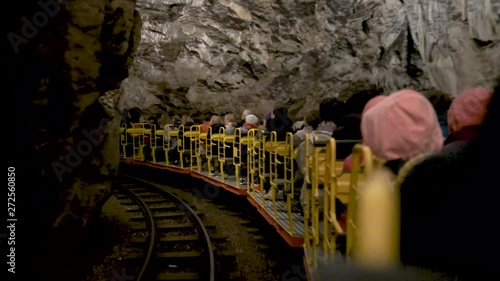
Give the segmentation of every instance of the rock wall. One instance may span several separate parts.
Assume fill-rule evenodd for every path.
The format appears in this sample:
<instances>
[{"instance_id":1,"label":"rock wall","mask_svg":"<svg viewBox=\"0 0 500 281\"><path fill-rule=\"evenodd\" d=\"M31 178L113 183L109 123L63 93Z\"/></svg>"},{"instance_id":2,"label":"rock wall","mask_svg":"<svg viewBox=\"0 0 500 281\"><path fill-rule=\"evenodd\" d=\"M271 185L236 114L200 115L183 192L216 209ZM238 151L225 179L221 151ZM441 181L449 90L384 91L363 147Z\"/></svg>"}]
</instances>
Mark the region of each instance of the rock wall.
<instances>
[{"instance_id":1,"label":"rock wall","mask_svg":"<svg viewBox=\"0 0 500 281\"><path fill-rule=\"evenodd\" d=\"M8 54L10 66L9 70L10 88L17 96L18 156L19 166L27 169L26 179L30 179L31 183L23 188L30 188L29 216L37 230L29 238L36 247L32 248L35 271L42 281L42 272L51 271L46 276L56 281L59 273L63 274L68 264L77 253L71 251L82 242L111 191L111 182L117 170L119 158L119 136L118 131L120 119L113 100L104 96L106 92L119 88L133 62L133 54L140 40L141 22L133 0L42 0L37 2L23 3L21 9L8 11L16 16L7 36L11 47Z\"/></svg>"},{"instance_id":2,"label":"rock wall","mask_svg":"<svg viewBox=\"0 0 500 281\"><path fill-rule=\"evenodd\" d=\"M231 111L241 112L245 108L250 108L261 114L275 106L284 105L290 108L293 115L301 116L318 104L322 98L336 96L345 99L361 88L382 88L386 93L406 87L424 91L437 88L453 95L467 88L480 85L489 86L493 77L500 75L499 65L500 44L500 15L499 0L257 0L138 0L138 9L144 22L142 30L143 36L130 76L122 86L123 95L119 105L121 109L136 106L151 112L169 111L172 115L202 111L226 112Z\"/></svg>"}]
</instances>

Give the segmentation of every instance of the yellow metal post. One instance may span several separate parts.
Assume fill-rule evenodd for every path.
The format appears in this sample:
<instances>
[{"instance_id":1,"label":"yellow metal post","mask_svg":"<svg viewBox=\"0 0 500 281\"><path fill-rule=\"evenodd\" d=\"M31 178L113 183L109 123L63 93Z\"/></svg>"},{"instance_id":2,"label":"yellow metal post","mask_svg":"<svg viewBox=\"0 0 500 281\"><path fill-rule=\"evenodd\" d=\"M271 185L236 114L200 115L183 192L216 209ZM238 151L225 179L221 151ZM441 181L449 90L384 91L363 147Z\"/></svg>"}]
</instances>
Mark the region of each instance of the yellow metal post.
<instances>
[{"instance_id":1,"label":"yellow metal post","mask_svg":"<svg viewBox=\"0 0 500 281\"><path fill-rule=\"evenodd\" d=\"M241 159L242 148L241 139L241 129L236 127L235 132L233 146L233 164L235 168L236 186L239 190L241 188L240 179Z\"/></svg>"},{"instance_id":2,"label":"yellow metal post","mask_svg":"<svg viewBox=\"0 0 500 281\"><path fill-rule=\"evenodd\" d=\"M356 144L353 149L353 157L350 182L348 211L347 224L347 243L346 252L348 256L352 256L355 250L356 244L358 224L358 201L361 194L361 180L360 178L372 171L374 161L371 150L366 145ZM361 170L360 155L363 155L364 163L364 170Z\"/></svg>"},{"instance_id":3,"label":"yellow metal post","mask_svg":"<svg viewBox=\"0 0 500 281\"><path fill-rule=\"evenodd\" d=\"M206 142L206 154L207 160L208 174L210 178L212 175L212 145L213 147L212 140L213 135L212 128L210 127L208 127Z\"/></svg>"},{"instance_id":4,"label":"yellow metal post","mask_svg":"<svg viewBox=\"0 0 500 281\"><path fill-rule=\"evenodd\" d=\"M127 157L126 148L128 144L128 140L127 125L125 122L121 127L120 129L120 133L121 137L120 140L123 152L123 157L125 158Z\"/></svg>"}]
</instances>

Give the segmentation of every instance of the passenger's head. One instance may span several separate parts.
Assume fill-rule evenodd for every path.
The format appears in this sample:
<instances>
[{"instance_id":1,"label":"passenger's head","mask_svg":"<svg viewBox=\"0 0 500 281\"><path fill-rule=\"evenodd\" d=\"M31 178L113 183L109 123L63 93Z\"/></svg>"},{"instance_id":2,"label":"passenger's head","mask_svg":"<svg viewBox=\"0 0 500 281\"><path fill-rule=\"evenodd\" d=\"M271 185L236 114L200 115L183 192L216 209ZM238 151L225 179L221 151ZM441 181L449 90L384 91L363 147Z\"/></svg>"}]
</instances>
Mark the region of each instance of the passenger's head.
<instances>
[{"instance_id":1,"label":"passenger's head","mask_svg":"<svg viewBox=\"0 0 500 281\"><path fill-rule=\"evenodd\" d=\"M269 123L270 118L271 119L272 112L267 112L263 117L261 121L263 126L264 126L266 129Z\"/></svg>"},{"instance_id":2,"label":"passenger's head","mask_svg":"<svg viewBox=\"0 0 500 281\"><path fill-rule=\"evenodd\" d=\"M455 97L449 108L447 118L448 116L448 126L451 133L458 131L465 127L479 125L481 125L483 121L487 111L488 104L492 96L492 90L485 88L473 88L465 91Z\"/></svg>"},{"instance_id":3,"label":"passenger's head","mask_svg":"<svg viewBox=\"0 0 500 281\"><path fill-rule=\"evenodd\" d=\"M259 125L259 122L258 117L254 116L256 115L250 114L245 117L245 123L250 125L257 126Z\"/></svg>"},{"instance_id":4,"label":"passenger's head","mask_svg":"<svg viewBox=\"0 0 500 281\"><path fill-rule=\"evenodd\" d=\"M388 97L384 95L379 95L372 98L366 103L364 108L362 112L362 114L365 114L368 110L372 108L379 103L384 100L384 99Z\"/></svg>"},{"instance_id":5,"label":"passenger's head","mask_svg":"<svg viewBox=\"0 0 500 281\"><path fill-rule=\"evenodd\" d=\"M213 115L210 120L210 123L211 127L213 125L223 124L223 121L221 117L217 115Z\"/></svg>"},{"instance_id":6,"label":"passenger's head","mask_svg":"<svg viewBox=\"0 0 500 281\"><path fill-rule=\"evenodd\" d=\"M181 119L181 124L185 125L193 123L194 125L194 121L191 116L187 115L183 115Z\"/></svg>"},{"instance_id":7,"label":"passenger's head","mask_svg":"<svg viewBox=\"0 0 500 281\"><path fill-rule=\"evenodd\" d=\"M157 118L154 116L150 116L147 118L147 122L150 124L152 124L156 122Z\"/></svg>"},{"instance_id":8,"label":"passenger's head","mask_svg":"<svg viewBox=\"0 0 500 281\"><path fill-rule=\"evenodd\" d=\"M330 121L335 123L339 123L340 119L345 115L345 103L335 98L328 98L326 99L325 99L320 103L319 110L320 119L323 121Z\"/></svg>"},{"instance_id":9,"label":"passenger's head","mask_svg":"<svg viewBox=\"0 0 500 281\"><path fill-rule=\"evenodd\" d=\"M368 102L368 101L377 96L380 94L378 90L372 89L368 89L370 90L363 90L359 91L354 94L346 101L345 105L346 108L345 113L349 114L352 113L356 113L361 114L363 110Z\"/></svg>"},{"instance_id":10,"label":"passenger's head","mask_svg":"<svg viewBox=\"0 0 500 281\"><path fill-rule=\"evenodd\" d=\"M232 123L236 122L234 114L230 113L229 113L224 116L224 124L227 125L230 123Z\"/></svg>"},{"instance_id":11,"label":"passenger's head","mask_svg":"<svg viewBox=\"0 0 500 281\"><path fill-rule=\"evenodd\" d=\"M407 160L422 153L431 153L438 152L443 146L443 136L438 121L436 117L436 113L432 105L424 95L412 90L403 90L388 96L373 107L365 112L362 117L361 128L364 143L371 148L375 156L386 161L400 159Z\"/></svg>"},{"instance_id":12,"label":"passenger's head","mask_svg":"<svg viewBox=\"0 0 500 281\"><path fill-rule=\"evenodd\" d=\"M315 110L308 113L305 118L305 123L315 129L318 127L321 122L320 116L319 115L319 111L318 111Z\"/></svg>"},{"instance_id":13,"label":"passenger's head","mask_svg":"<svg viewBox=\"0 0 500 281\"><path fill-rule=\"evenodd\" d=\"M429 94L428 98L435 110L438 115L442 115L446 113L448 110L452 102L452 98L447 94L441 91L437 90L432 90Z\"/></svg>"},{"instance_id":14,"label":"passenger's head","mask_svg":"<svg viewBox=\"0 0 500 281\"><path fill-rule=\"evenodd\" d=\"M140 109L136 107L135 107L128 110L128 115L129 119L128 121L132 123L137 123L141 120L140 119L142 113Z\"/></svg>"},{"instance_id":15,"label":"passenger's head","mask_svg":"<svg viewBox=\"0 0 500 281\"><path fill-rule=\"evenodd\" d=\"M271 114L271 119L282 118L289 118L288 115L288 109L284 107L279 107L281 108L274 109Z\"/></svg>"},{"instance_id":16,"label":"passenger's head","mask_svg":"<svg viewBox=\"0 0 500 281\"><path fill-rule=\"evenodd\" d=\"M242 114L241 120L242 119L243 120L245 120L245 117L250 114L251 114L251 111L249 109L245 109Z\"/></svg>"}]
</instances>

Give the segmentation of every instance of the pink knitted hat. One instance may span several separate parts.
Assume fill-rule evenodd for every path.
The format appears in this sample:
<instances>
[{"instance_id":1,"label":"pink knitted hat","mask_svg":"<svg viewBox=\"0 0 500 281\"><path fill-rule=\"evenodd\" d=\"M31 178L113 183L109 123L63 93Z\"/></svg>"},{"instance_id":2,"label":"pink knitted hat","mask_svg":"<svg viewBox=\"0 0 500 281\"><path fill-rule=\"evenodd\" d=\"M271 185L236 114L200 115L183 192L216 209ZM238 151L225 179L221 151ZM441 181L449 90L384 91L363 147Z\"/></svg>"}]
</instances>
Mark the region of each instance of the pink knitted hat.
<instances>
[{"instance_id":1,"label":"pink knitted hat","mask_svg":"<svg viewBox=\"0 0 500 281\"><path fill-rule=\"evenodd\" d=\"M422 153L431 153L439 151L442 147L444 141L435 111L432 105L424 95L412 90L403 90L388 96L362 116L361 129L364 143L372 149L374 155L384 160L391 160L400 159L407 160Z\"/></svg>"},{"instance_id":2,"label":"pink knitted hat","mask_svg":"<svg viewBox=\"0 0 500 281\"><path fill-rule=\"evenodd\" d=\"M474 88L465 91L455 97L451 104L447 114L448 122L448 126L451 133L458 131L465 127L470 126L478 125L482 124L490 100L492 96L492 91L485 88Z\"/></svg>"}]
</instances>

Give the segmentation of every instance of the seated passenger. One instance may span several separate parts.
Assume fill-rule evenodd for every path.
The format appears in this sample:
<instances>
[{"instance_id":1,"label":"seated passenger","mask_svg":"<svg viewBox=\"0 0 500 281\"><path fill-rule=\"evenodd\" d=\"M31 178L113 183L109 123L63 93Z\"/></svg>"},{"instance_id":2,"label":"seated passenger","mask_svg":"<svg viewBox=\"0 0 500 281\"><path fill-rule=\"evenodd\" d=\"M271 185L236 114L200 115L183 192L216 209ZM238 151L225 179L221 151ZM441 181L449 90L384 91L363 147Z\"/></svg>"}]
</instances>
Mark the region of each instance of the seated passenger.
<instances>
[{"instance_id":1,"label":"seated passenger","mask_svg":"<svg viewBox=\"0 0 500 281\"><path fill-rule=\"evenodd\" d=\"M306 125L306 123L304 119L300 119L302 120L295 121L292 126L292 129L294 134L300 130L302 130Z\"/></svg>"},{"instance_id":2,"label":"seated passenger","mask_svg":"<svg viewBox=\"0 0 500 281\"><path fill-rule=\"evenodd\" d=\"M312 138L316 137L320 140L329 140L336 128L335 121L337 123L343 113L345 105L344 103L334 98L329 98L321 101L319 108L319 117L321 122L311 134ZM294 180L296 188L294 190L295 194L293 196L295 201L299 197L298 203L294 204L294 211L300 211L302 214L303 206L305 203L305 192L308 184L304 180L304 176L306 172L306 153L305 140L298 145L295 151L296 156L295 159L296 166ZM312 154L312 149L308 152ZM301 185L301 189L297 188Z\"/></svg>"},{"instance_id":3,"label":"seated passenger","mask_svg":"<svg viewBox=\"0 0 500 281\"><path fill-rule=\"evenodd\" d=\"M445 139L443 151L453 151L458 149L462 146L476 138L479 128L482 123L487 110L487 107L493 93L489 89L483 88L477 88L473 89L470 89L458 95L452 102L448 111L448 126L450 135Z\"/></svg>"},{"instance_id":4,"label":"seated passenger","mask_svg":"<svg viewBox=\"0 0 500 281\"><path fill-rule=\"evenodd\" d=\"M157 119L154 115L150 115L152 116L147 117L146 122L147 122L144 127L148 129L152 129L153 127L153 125L156 129L160 129L158 127L158 123Z\"/></svg>"},{"instance_id":5,"label":"seated passenger","mask_svg":"<svg viewBox=\"0 0 500 281\"><path fill-rule=\"evenodd\" d=\"M392 94L383 98L378 98L368 103L368 107L362 116L361 129L364 143L371 149L375 157L385 162L384 165L396 175L405 162L416 156L423 154L430 154L439 152L443 145L443 137L435 111L432 105L425 96L415 91L406 89Z\"/></svg>"},{"instance_id":6,"label":"seated passenger","mask_svg":"<svg viewBox=\"0 0 500 281\"><path fill-rule=\"evenodd\" d=\"M355 114L362 114L366 105L369 101L375 97L380 95L381 93L376 89L365 89L356 92L351 96L349 97L345 103L344 115Z\"/></svg>"},{"instance_id":7,"label":"seated passenger","mask_svg":"<svg viewBox=\"0 0 500 281\"><path fill-rule=\"evenodd\" d=\"M267 112L263 117L261 121L261 124L258 128L259 131L267 131L267 124L271 118L271 116L272 112Z\"/></svg>"},{"instance_id":8,"label":"seated passenger","mask_svg":"<svg viewBox=\"0 0 500 281\"><path fill-rule=\"evenodd\" d=\"M184 130L186 131L190 129L190 127L194 125L195 124L194 121L191 116L187 115L183 115L181 119L181 124L185 126Z\"/></svg>"},{"instance_id":9,"label":"seated passenger","mask_svg":"<svg viewBox=\"0 0 500 281\"><path fill-rule=\"evenodd\" d=\"M208 133L208 128L209 128L211 128L211 133L214 134L219 134L220 128L224 128L224 125L222 120L219 116L215 115L214 115L210 118L209 125L206 132ZM200 151L201 154L206 154L207 146L207 144L204 140L201 144Z\"/></svg>"},{"instance_id":10,"label":"seated passenger","mask_svg":"<svg viewBox=\"0 0 500 281\"><path fill-rule=\"evenodd\" d=\"M224 116L224 123L226 130L227 131L225 131L227 135L234 135L235 132L236 120L233 114L231 113L229 113Z\"/></svg>"},{"instance_id":11,"label":"seated passenger","mask_svg":"<svg viewBox=\"0 0 500 281\"><path fill-rule=\"evenodd\" d=\"M304 205L306 204L305 199L307 184L303 179L306 174L306 159L308 155L306 155L306 143L304 140L296 149L296 158L295 156L296 163L295 182L300 184L302 188L300 190L300 201L303 208ZM326 141L330 139L336 127L335 123L332 121L325 121L323 120L310 135L311 135L310 142L314 138L320 141ZM320 107L320 111L318 115L323 116L329 120L335 120L335 113L331 112L330 106L326 107ZM308 146L311 148L309 151L309 155L312 153L312 145ZM320 198L320 205L322 206L323 202ZM324 114L325 110L327 110L329 114ZM297 206L295 206L300 208L302 207Z\"/></svg>"},{"instance_id":12,"label":"seated passenger","mask_svg":"<svg viewBox=\"0 0 500 281\"><path fill-rule=\"evenodd\" d=\"M245 109L242 114L240 121L236 124L236 127L242 127L245 122L245 117L250 114L252 114L252 113L249 109Z\"/></svg>"},{"instance_id":13,"label":"seated passenger","mask_svg":"<svg viewBox=\"0 0 500 281\"><path fill-rule=\"evenodd\" d=\"M220 128L225 128L222 118L219 116L215 115L211 117L210 121L210 125L212 133L213 134L219 134L220 130Z\"/></svg>"},{"instance_id":14,"label":"seated passenger","mask_svg":"<svg viewBox=\"0 0 500 281\"><path fill-rule=\"evenodd\" d=\"M294 133L293 138L293 148L296 149L305 139L307 134L312 134L313 132L317 127L321 121L319 117L319 112L317 111L311 111L306 117L304 121L304 125L303 128Z\"/></svg>"},{"instance_id":15,"label":"seated passenger","mask_svg":"<svg viewBox=\"0 0 500 281\"><path fill-rule=\"evenodd\" d=\"M200 133L207 133L208 131L209 126L210 128L210 120L212 115L207 115L205 118L203 123L201 124L200 129Z\"/></svg>"},{"instance_id":16,"label":"seated passenger","mask_svg":"<svg viewBox=\"0 0 500 281\"><path fill-rule=\"evenodd\" d=\"M360 140L361 138L360 123L361 125L361 116L364 109L367 103L373 98L379 95L379 91L372 89L364 90L358 91L351 96L345 103L342 117L338 120L336 129L331 136L337 140Z\"/></svg>"},{"instance_id":17,"label":"seated passenger","mask_svg":"<svg viewBox=\"0 0 500 281\"><path fill-rule=\"evenodd\" d=\"M402 90L388 96L366 112L362 117L361 129L364 143L372 150L374 156L384 161L386 166L396 175L404 162L420 154L427 153L434 153L440 151L443 145L443 136L436 115L435 111L431 104L425 96L413 90Z\"/></svg>"},{"instance_id":18,"label":"seated passenger","mask_svg":"<svg viewBox=\"0 0 500 281\"><path fill-rule=\"evenodd\" d=\"M440 124L443 135L445 138L449 136L449 132L447 120L447 113L452 102L451 97L447 94L437 90L433 90L430 94L428 98L431 103L436 111L438 120Z\"/></svg>"},{"instance_id":19,"label":"seated passenger","mask_svg":"<svg viewBox=\"0 0 500 281\"><path fill-rule=\"evenodd\" d=\"M241 127L241 134L242 136L246 136L247 135L249 130L254 129L256 129L258 126L258 119L255 115L251 114L247 115L246 115L244 124Z\"/></svg>"},{"instance_id":20,"label":"seated passenger","mask_svg":"<svg viewBox=\"0 0 500 281\"><path fill-rule=\"evenodd\" d=\"M498 161L500 154L497 148L497 131L500 118L500 78L490 101L486 115L476 138L456 151L450 152L446 151L429 157L414 167L405 178L400 188L401 200L401 261L406 265L430 268L451 274L450 280L487 280L499 272L500 259L495 250L500 248L496 223L499 211L497 186L498 178Z\"/></svg>"},{"instance_id":21,"label":"seated passenger","mask_svg":"<svg viewBox=\"0 0 500 281\"><path fill-rule=\"evenodd\" d=\"M273 110L271 114L271 118L266 124L266 128L269 133L275 131L277 136L277 141L286 141L286 134L293 131L292 126L293 122L288 115L288 109L282 107Z\"/></svg>"},{"instance_id":22,"label":"seated passenger","mask_svg":"<svg viewBox=\"0 0 500 281\"><path fill-rule=\"evenodd\" d=\"M386 98L386 96L382 95L380 95L373 98L369 101L366 104L361 116L363 116L368 110L372 108L380 102ZM344 161L343 172L346 173L350 172L351 171L352 163L352 155L349 155ZM360 157L360 161L362 164L362 157Z\"/></svg>"},{"instance_id":23,"label":"seated passenger","mask_svg":"<svg viewBox=\"0 0 500 281\"><path fill-rule=\"evenodd\" d=\"M334 98L329 98L324 100L320 103L319 110L319 114L322 121L317 128L318 131L331 132L330 135L337 129L337 124L341 119L344 114L345 108L345 103Z\"/></svg>"},{"instance_id":24,"label":"seated passenger","mask_svg":"<svg viewBox=\"0 0 500 281\"><path fill-rule=\"evenodd\" d=\"M132 128L134 126L132 125L140 122L141 115L142 113L140 109L136 107L129 109L124 112L124 124L125 122L128 128Z\"/></svg>"}]
</instances>

